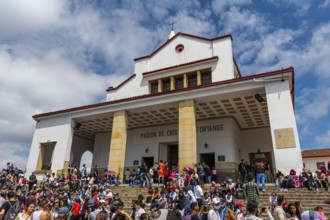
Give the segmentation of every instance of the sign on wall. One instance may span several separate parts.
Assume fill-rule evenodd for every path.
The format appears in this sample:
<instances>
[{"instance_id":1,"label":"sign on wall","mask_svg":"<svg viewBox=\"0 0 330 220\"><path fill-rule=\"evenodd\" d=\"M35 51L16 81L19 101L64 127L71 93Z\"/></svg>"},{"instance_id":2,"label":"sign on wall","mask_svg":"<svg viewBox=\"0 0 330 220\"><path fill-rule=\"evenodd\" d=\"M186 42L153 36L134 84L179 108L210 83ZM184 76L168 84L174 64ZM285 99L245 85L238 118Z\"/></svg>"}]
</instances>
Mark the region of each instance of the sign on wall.
<instances>
[{"instance_id":1,"label":"sign on wall","mask_svg":"<svg viewBox=\"0 0 330 220\"><path fill-rule=\"evenodd\" d=\"M225 161L225 155L218 155L218 161L220 162L221 161Z\"/></svg>"},{"instance_id":2,"label":"sign on wall","mask_svg":"<svg viewBox=\"0 0 330 220\"><path fill-rule=\"evenodd\" d=\"M140 134L140 138L142 139L151 138L163 137L176 136L178 135L178 129L171 129L167 130L155 131L147 132L143 132ZM223 124L216 124L218 125L213 125L197 126L196 128L196 132L199 133L218 132L225 130Z\"/></svg>"}]
</instances>

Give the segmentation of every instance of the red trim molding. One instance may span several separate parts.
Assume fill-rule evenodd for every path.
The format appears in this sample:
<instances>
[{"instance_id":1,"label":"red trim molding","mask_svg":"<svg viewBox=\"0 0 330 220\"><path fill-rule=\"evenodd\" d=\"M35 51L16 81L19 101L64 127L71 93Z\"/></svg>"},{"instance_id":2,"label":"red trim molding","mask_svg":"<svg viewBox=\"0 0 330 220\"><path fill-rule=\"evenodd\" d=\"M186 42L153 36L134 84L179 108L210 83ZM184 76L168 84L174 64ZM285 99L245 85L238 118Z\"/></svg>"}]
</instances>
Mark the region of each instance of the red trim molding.
<instances>
[{"instance_id":1,"label":"red trim molding","mask_svg":"<svg viewBox=\"0 0 330 220\"><path fill-rule=\"evenodd\" d=\"M184 36L197 39L208 41L215 41L220 39L229 38L232 40L232 36L231 34L220 36L213 38L206 38L198 36L188 34L179 32L178 33L173 36L173 37L169 39L158 48L150 54L145 56L139 57L134 59L134 61L138 61L143 59L150 58L153 56L164 47L172 41L177 37L181 35L182 36Z\"/></svg>"},{"instance_id":2,"label":"red trim molding","mask_svg":"<svg viewBox=\"0 0 330 220\"><path fill-rule=\"evenodd\" d=\"M107 92L119 89L119 88L125 84L137 75L135 74L132 75L116 87L108 87L108 89L106 89Z\"/></svg>"},{"instance_id":3,"label":"red trim molding","mask_svg":"<svg viewBox=\"0 0 330 220\"><path fill-rule=\"evenodd\" d=\"M215 57L212 57L195 61L190 62L178 65L167 67L159 69L158 69L151 71L142 73L143 76L153 74L162 72L174 69L181 68L185 67L199 64L204 63L210 62L213 61L218 61L219 57L217 56L213 56Z\"/></svg>"},{"instance_id":4,"label":"red trim molding","mask_svg":"<svg viewBox=\"0 0 330 220\"><path fill-rule=\"evenodd\" d=\"M285 69L269 72L247 76L244 77L227 80L211 83L199 86L185 88L166 92L150 94L146 94L144 95L126 98L117 100L99 103L88 105L77 107L61 110L45 113L33 115L32 118L36 120L36 119L48 116L56 115L71 112L89 109L120 103L122 103L134 100L139 100L151 97L160 96L168 94L176 93L204 88L227 84L232 83L244 81L253 79L254 78L268 77L269 76L280 75L286 73L291 72L293 78L294 67L290 67Z\"/></svg>"}]
</instances>

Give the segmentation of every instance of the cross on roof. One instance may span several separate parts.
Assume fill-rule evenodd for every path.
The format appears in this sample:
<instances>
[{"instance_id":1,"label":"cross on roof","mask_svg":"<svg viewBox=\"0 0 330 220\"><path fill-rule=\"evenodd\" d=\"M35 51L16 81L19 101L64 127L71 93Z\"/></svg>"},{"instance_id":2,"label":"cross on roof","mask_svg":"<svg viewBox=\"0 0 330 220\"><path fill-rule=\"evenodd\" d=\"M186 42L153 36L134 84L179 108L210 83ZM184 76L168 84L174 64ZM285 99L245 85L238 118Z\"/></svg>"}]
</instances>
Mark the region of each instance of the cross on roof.
<instances>
[{"instance_id":1,"label":"cross on roof","mask_svg":"<svg viewBox=\"0 0 330 220\"><path fill-rule=\"evenodd\" d=\"M173 21L173 19L171 19L171 24L170 22L172 32L174 29L174 24L178 22Z\"/></svg>"}]
</instances>

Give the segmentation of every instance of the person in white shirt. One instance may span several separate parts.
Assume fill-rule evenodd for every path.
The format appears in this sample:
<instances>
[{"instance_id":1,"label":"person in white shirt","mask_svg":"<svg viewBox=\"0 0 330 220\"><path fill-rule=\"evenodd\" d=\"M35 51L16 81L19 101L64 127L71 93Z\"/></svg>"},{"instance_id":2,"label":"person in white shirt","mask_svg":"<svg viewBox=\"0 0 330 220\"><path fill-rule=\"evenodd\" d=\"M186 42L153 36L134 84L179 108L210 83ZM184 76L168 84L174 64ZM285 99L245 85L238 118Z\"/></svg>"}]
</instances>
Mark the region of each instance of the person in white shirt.
<instances>
[{"instance_id":1,"label":"person in white shirt","mask_svg":"<svg viewBox=\"0 0 330 220\"><path fill-rule=\"evenodd\" d=\"M220 199L216 197L212 199L212 202L213 208L209 211L207 219L210 220L220 220L220 216L219 211L221 206L220 205Z\"/></svg>"},{"instance_id":2,"label":"person in white shirt","mask_svg":"<svg viewBox=\"0 0 330 220\"><path fill-rule=\"evenodd\" d=\"M199 207L202 207L203 203L203 190L200 185L197 185L195 188L194 192L196 200L197 200Z\"/></svg>"},{"instance_id":3,"label":"person in white shirt","mask_svg":"<svg viewBox=\"0 0 330 220\"><path fill-rule=\"evenodd\" d=\"M136 211L135 212L134 220L139 220L141 215L144 213L145 213L145 211L141 206L141 202L138 200L134 200L133 203L134 207Z\"/></svg>"}]
</instances>

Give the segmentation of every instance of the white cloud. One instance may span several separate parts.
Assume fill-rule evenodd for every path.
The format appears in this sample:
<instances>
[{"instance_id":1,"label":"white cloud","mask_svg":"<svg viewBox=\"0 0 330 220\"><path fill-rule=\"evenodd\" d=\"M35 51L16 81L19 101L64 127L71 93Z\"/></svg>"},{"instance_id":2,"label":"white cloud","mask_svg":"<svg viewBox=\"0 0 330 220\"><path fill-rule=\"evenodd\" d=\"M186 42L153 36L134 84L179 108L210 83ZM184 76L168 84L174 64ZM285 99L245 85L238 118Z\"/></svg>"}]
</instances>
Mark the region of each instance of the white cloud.
<instances>
[{"instance_id":1,"label":"white cloud","mask_svg":"<svg viewBox=\"0 0 330 220\"><path fill-rule=\"evenodd\" d=\"M0 147L1 151L0 158L0 169L6 168L7 161L15 165L13 166L20 168L24 170L26 169L26 158L28 154L29 148L26 147L16 143L10 142L0 142Z\"/></svg>"},{"instance_id":2,"label":"white cloud","mask_svg":"<svg viewBox=\"0 0 330 220\"><path fill-rule=\"evenodd\" d=\"M49 51L46 56L41 59L32 58L26 59L14 57L4 47L0 49L0 82L1 86L0 93L0 98L3 103L0 107L1 114L0 125L0 140L5 141L16 140L22 143L31 141L34 124L31 116L38 113L72 107L97 102L96 98L102 96L105 98L105 90L110 84L115 85L125 79L125 76L106 75L104 76L82 71L63 58L60 50L56 51ZM14 52L20 53L13 47Z\"/></svg>"},{"instance_id":3,"label":"white cloud","mask_svg":"<svg viewBox=\"0 0 330 220\"><path fill-rule=\"evenodd\" d=\"M239 7L245 5L251 4L252 1L250 0L215 0L212 2L212 6L215 12L219 13L223 13L224 11L232 6L236 6Z\"/></svg>"},{"instance_id":4,"label":"white cloud","mask_svg":"<svg viewBox=\"0 0 330 220\"><path fill-rule=\"evenodd\" d=\"M47 0L49 1L37 0L30 1L22 0L12 0L10 1L0 1L0 28L1 30L0 35L11 36L15 34L38 29L42 28L46 28L50 25L54 25L58 20L62 13L64 5L63 0Z\"/></svg>"},{"instance_id":5,"label":"white cloud","mask_svg":"<svg viewBox=\"0 0 330 220\"><path fill-rule=\"evenodd\" d=\"M329 97L330 95L330 89L326 87L326 88L319 87L317 88L305 88L300 91L300 95L296 98L296 106L298 106L298 110L296 111L296 115L298 123L301 124L311 123L313 121L321 118L327 115L328 115L330 107L330 101L326 98L324 97Z\"/></svg>"},{"instance_id":6,"label":"white cloud","mask_svg":"<svg viewBox=\"0 0 330 220\"><path fill-rule=\"evenodd\" d=\"M330 130L328 130L325 134L318 136L315 137L315 140L320 143L325 144L329 144L330 142Z\"/></svg>"},{"instance_id":7,"label":"white cloud","mask_svg":"<svg viewBox=\"0 0 330 220\"><path fill-rule=\"evenodd\" d=\"M289 7L293 11L295 16L300 17L306 15L309 10L314 2L313 0L303 0L305 1L297 0L269 0L267 1L273 4L277 7Z\"/></svg>"},{"instance_id":8,"label":"white cloud","mask_svg":"<svg viewBox=\"0 0 330 220\"><path fill-rule=\"evenodd\" d=\"M330 4L330 0L324 0L324 2L317 7L321 8L325 8L329 6Z\"/></svg>"}]
</instances>

